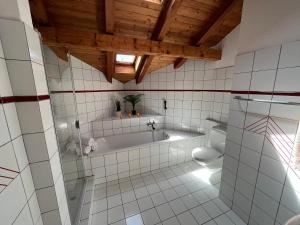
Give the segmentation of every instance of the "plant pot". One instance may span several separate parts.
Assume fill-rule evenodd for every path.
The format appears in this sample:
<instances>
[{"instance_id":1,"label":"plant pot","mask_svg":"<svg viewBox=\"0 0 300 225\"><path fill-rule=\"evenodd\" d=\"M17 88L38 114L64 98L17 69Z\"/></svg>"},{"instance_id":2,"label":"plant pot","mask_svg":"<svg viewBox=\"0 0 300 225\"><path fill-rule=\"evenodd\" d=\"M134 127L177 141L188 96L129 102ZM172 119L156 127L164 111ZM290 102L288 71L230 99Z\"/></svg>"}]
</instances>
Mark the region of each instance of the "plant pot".
<instances>
[{"instance_id":1,"label":"plant pot","mask_svg":"<svg viewBox=\"0 0 300 225\"><path fill-rule=\"evenodd\" d=\"M132 110L132 115L136 115L136 110Z\"/></svg>"},{"instance_id":2,"label":"plant pot","mask_svg":"<svg viewBox=\"0 0 300 225\"><path fill-rule=\"evenodd\" d=\"M115 115L117 118L121 118L121 111L117 111L116 110Z\"/></svg>"}]
</instances>

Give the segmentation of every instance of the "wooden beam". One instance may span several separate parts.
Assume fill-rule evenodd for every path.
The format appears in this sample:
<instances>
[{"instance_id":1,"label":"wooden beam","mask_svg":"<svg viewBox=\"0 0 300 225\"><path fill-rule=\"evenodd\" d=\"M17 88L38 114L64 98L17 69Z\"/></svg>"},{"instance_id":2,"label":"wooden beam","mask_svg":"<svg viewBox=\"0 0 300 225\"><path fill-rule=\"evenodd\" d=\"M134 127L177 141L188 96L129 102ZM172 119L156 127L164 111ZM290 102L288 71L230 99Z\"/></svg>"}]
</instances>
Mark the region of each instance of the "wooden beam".
<instances>
[{"instance_id":1,"label":"wooden beam","mask_svg":"<svg viewBox=\"0 0 300 225\"><path fill-rule=\"evenodd\" d=\"M46 10L45 5L43 0L29 0L31 13L33 18L34 22L40 25L47 25L49 24L49 20L48 15Z\"/></svg>"},{"instance_id":2,"label":"wooden beam","mask_svg":"<svg viewBox=\"0 0 300 225\"><path fill-rule=\"evenodd\" d=\"M135 74L135 71L134 66L130 65L118 65L118 63L115 67L115 73L120 74Z\"/></svg>"},{"instance_id":3,"label":"wooden beam","mask_svg":"<svg viewBox=\"0 0 300 225\"><path fill-rule=\"evenodd\" d=\"M164 1L162 10L158 18L151 37L152 40L161 41L163 40L175 15L176 15L177 11L179 8L182 2L182 0L171 0L167 1Z\"/></svg>"},{"instance_id":4,"label":"wooden beam","mask_svg":"<svg viewBox=\"0 0 300 225\"><path fill-rule=\"evenodd\" d=\"M57 57L67 62L68 60L67 54L67 50L65 48L61 47L50 47L52 51L56 54Z\"/></svg>"},{"instance_id":5,"label":"wooden beam","mask_svg":"<svg viewBox=\"0 0 300 225\"><path fill-rule=\"evenodd\" d=\"M178 69L179 68L185 63L187 59L183 58L177 58L174 63L174 69Z\"/></svg>"},{"instance_id":6,"label":"wooden beam","mask_svg":"<svg viewBox=\"0 0 300 225\"><path fill-rule=\"evenodd\" d=\"M39 31L42 33L43 42L49 46L62 47L69 49L76 49L76 51L81 52L109 51L129 53L140 55L142 54L155 56L162 55L172 57L181 57L194 59L219 60L221 57L221 51L217 49L212 49L200 46L199 47L183 45L158 41L154 41L143 39L95 33L85 31L85 32L76 30L59 28L39 27Z\"/></svg>"},{"instance_id":7,"label":"wooden beam","mask_svg":"<svg viewBox=\"0 0 300 225\"><path fill-rule=\"evenodd\" d=\"M243 1L244 0L232 0L232 1L223 12L220 13L216 18L204 32L200 34L196 40L196 44L197 46L202 45L209 47L211 47L218 43L210 43L209 40L210 37L216 35L214 34L218 34L218 30L222 29L223 24L226 20L228 18L236 11L242 9Z\"/></svg>"},{"instance_id":8,"label":"wooden beam","mask_svg":"<svg viewBox=\"0 0 300 225\"><path fill-rule=\"evenodd\" d=\"M113 34L114 30L114 0L105 0L105 19L106 33L111 34Z\"/></svg>"},{"instance_id":9,"label":"wooden beam","mask_svg":"<svg viewBox=\"0 0 300 225\"><path fill-rule=\"evenodd\" d=\"M39 25L44 25L48 26L53 24L53 22L49 19L47 11L45 5L44 0L30 0L29 2L32 16L35 23ZM65 61L68 61L67 52L67 51L65 48L61 47L51 47L51 49L55 54L57 57Z\"/></svg>"},{"instance_id":10,"label":"wooden beam","mask_svg":"<svg viewBox=\"0 0 300 225\"><path fill-rule=\"evenodd\" d=\"M106 71L106 78L108 82L112 83L112 77L115 72L115 66L114 68L115 62L115 53L113 52L107 52L106 55L106 61L107 59L106 66L107 66Z\"/></svg>"},{"instance_id":11,"label":"wooden beam","mask_svg":"<svg viewBox=\"0 0 300 225\"><path fill-rule=\"evenodd\" d=\"M105 0L105 17L106 33L111 34L113 34L114 30L114 0ZM112 81L112 75L113 75L115 71L115 55L117 55L113 52L106 52L106 77L107 81L111 83Z\"/></svg>"},{"instance_id":12,"label":"wooden beam","mask_svg":"<svg viewBox=\"0 0 300 225\"><path fill-rule=\"evenodd\" d=\"M227 3L225 9L221 11L216 13L216 14L212 19L207 25L205 29L199 33L195 39L195 44L196 46L203 45L201 46L211 47L218 43L213 43L209 42L209 38L217 34L218 34L218 30L222 29L223 25L227 18L230 18L231 15L238 10L242 10L243 0L232 0L231 2ZM176 59L174 64L174 68L177 69L183 65L186 60L187 59L182 58Z\"/></svg>"},{"instance_id":13,"label":"wooden beam","mask_svg":"<svg viewBox=\"0 0 300 225\"><path fill-rule=\"evenodd\" d=\"M158 18L151 37L152 40L161 41L163 40L168 30L172 20L174 17L182 2L182 0L171 0L167 1L165 1L164 0L163 7ZM140 83L146 74L149 69L154 58L153 56L146 55L145 57L144 55L136 74L136 83Z\"/></svg>"},{"instance_id":14,"label":"wooden beam","mask_svg":"<svg viewBox=\"0 0 300 225\"><path fill-rule=\"evenodd\" d=\"M143 57L139 67L136 74L136 83L140 83L143 79L149 68L154 58L154 56L151 56L147 55Z\"/></svg>"}]
</instances>

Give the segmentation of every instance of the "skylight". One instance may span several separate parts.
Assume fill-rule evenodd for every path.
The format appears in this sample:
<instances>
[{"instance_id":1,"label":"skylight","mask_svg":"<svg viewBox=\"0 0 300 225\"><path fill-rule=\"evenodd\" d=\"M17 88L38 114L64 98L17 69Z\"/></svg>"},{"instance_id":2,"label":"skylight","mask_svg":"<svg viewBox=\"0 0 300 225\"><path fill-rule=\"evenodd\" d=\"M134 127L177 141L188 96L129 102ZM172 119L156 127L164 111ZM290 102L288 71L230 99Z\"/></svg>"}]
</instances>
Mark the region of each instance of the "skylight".
<instances>
[{"instance_id":1,"label":"skylight","mask_svg":"<svg viewBox=\"0 0 300 225\"><path fill-rule=\"evenodd\" d=\"M162 4L163 0L145 0L145 1L158 4Z\"/></svg>"},{"instance_id":2,"label":"skylight","mask_svg":"<svg viewBox=\"0 0 300 225\"><path fill-rule=\"evenodd\" d=\"M116 57L116 61L117 63L126 64L133 64L135 60L136 56L134 55L133 55L117 54Z\"/></svg>"}]
</instances>

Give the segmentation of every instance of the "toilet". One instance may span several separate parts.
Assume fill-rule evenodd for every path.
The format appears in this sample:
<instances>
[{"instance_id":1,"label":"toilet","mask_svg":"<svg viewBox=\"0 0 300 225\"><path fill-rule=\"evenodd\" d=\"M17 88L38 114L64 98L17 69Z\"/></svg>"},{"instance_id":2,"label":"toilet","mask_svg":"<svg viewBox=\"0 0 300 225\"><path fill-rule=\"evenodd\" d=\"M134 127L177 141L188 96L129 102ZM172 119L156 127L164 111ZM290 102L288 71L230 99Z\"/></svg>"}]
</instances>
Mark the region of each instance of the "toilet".
<instances>
[{"instance_id":1,"label":"toilet","mask_svg":"<svg viewBox=\"0 0 300 225\"><path fill-rule=\"evenodd\" d=\"M211 128L208 146L199 147L192 152L192 155L193 159L202 164L206 164L214 160L223 156L225 152L226 129L226 127L225 126L218 125Z\"/></svg>"}]
</instances>

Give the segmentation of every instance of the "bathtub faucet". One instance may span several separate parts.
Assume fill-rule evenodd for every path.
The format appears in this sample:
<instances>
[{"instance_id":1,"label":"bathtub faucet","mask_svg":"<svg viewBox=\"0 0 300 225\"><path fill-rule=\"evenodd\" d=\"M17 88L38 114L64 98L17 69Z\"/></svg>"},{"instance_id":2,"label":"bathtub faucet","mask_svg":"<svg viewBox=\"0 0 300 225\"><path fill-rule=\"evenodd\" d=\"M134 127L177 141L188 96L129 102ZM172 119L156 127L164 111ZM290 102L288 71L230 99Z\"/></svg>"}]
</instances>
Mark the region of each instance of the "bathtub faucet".
<instances>
[{"instance_id":1,"label":"bathtub faucet","mask_svg":"<svg viewBox=\"0 0 300 225\"><path fill-rule=\"evenodd\" d=\"M147 122L146 126L147 124L147 126L152 128L152 130L155 130L154 124L155 126L155 122L154 119L151 123L150 121L148 122Z\"/></svg>"}]
</instances>

